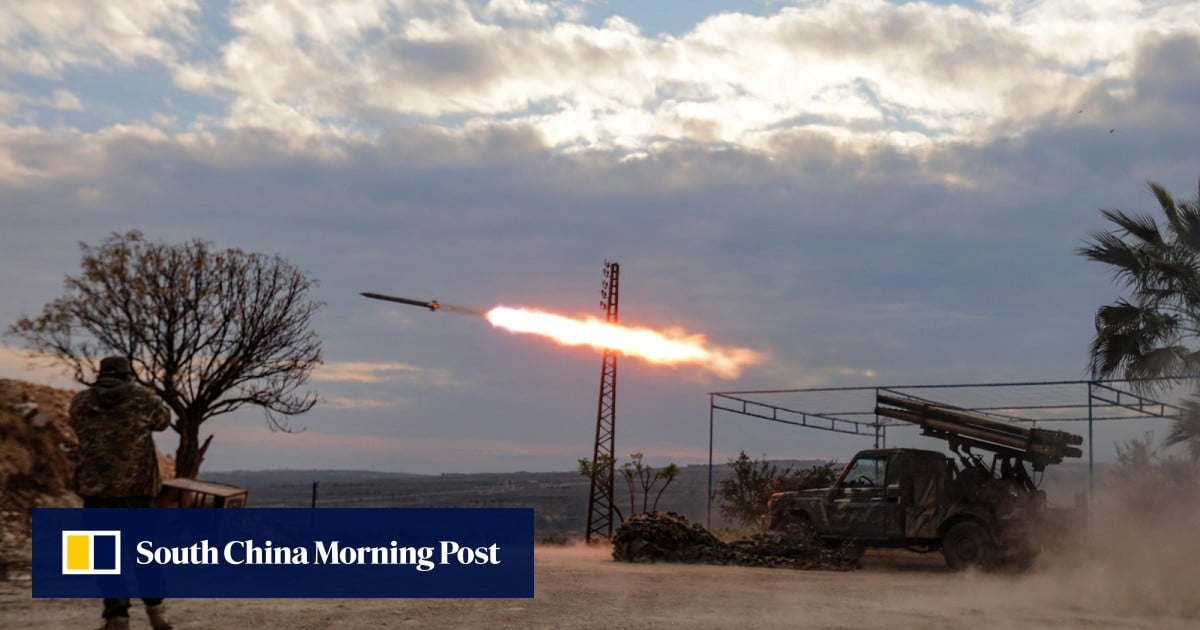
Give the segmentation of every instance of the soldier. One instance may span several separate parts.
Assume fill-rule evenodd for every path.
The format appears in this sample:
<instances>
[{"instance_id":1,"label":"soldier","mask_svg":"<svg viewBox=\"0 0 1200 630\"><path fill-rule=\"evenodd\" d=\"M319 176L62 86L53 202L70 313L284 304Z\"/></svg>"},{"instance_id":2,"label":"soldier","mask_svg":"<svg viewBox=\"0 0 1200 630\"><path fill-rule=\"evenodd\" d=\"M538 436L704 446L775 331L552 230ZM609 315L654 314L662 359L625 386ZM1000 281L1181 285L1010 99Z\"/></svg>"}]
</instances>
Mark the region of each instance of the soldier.
<instances>
[{"instance_id":1,"label":"soldier","mask_svg":"<svg viewBox=\"0 0 1200 630\"><path fill-rule=\"evenodd\" d=\"M84 508L151 508L161 486L156 451L151 432L167 429L170 421L170 411L152 391L135 383L132 367L128 359L115 356L101 359L97 382L75 395L70 408L70 422L79 439L79 457L75 479L76 492L84 499ZM105 598L101 630L123 630L129 628L128 610L131 602L126 598ZM171 630L173 625L168 621L162 598L143 598L153 630Z\"/></svg>"}]
</instances>

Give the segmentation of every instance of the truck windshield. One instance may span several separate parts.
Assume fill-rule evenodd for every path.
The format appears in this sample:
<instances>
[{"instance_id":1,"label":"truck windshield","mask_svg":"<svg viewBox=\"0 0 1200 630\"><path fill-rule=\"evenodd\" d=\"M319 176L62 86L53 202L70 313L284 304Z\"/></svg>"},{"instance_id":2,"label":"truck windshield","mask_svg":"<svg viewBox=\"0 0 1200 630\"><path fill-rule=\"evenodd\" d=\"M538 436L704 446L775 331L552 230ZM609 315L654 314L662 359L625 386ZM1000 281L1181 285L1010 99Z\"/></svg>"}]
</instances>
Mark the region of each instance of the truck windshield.
<instances>
[{"instance_id":1,"label":"truck windshield","mask_svg":"<svg viewBox=\"0 0 1200 630\"><path fill-rule=\"evenodd\" d=\"M857 458L843 477L840 486L845 487L883 487L885 479L887 456L865 456Z\"/></svg>"}]
</instances>

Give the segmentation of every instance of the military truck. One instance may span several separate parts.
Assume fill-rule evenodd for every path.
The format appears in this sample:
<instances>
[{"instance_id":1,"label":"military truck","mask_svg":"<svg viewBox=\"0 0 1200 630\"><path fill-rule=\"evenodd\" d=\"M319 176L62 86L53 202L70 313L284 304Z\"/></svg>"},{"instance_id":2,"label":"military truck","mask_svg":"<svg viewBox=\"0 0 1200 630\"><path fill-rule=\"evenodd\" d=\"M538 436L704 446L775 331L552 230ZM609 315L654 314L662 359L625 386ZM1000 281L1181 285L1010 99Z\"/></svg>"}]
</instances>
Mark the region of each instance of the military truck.
<instances>
[{"instance_id":1,"label":"military truck","mask_svg":"<svg viewBox=\"0 0 1200 630\"><path fill-rule=\"evenodd\" d=\"M1042 536L1055 518L1046 505L1045 492L1037 488L1025 465L1042 472L1047 465L1061 463L1064 457L1081 457L1082 436L1021 425L997 417L917 398L879 394L875 414L918 424L924 435L946 440L956 458L934 451L904 448L872 449L857 453L829 488L776 493L770 498L766 524L768 529L793 531L860 554L866 547L898 547L920 552L941 551L950 568L1028 567L1040 553ZM990 464L975 450L992 454Z\"/></svg>"}]
</instances>

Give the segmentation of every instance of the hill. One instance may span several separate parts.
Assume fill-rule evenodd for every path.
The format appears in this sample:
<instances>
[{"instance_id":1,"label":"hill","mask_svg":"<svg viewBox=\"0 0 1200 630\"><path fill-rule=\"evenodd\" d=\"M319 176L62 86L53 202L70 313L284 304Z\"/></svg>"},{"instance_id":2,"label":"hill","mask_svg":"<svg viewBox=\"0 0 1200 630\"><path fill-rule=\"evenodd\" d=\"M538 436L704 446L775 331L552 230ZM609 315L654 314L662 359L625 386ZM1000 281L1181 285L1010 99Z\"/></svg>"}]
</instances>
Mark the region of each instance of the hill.
<instances>
[{"instance_id":1,"label":"hill","mask_svg":"<svg viewBox=\"0 0 1200 630\"><path fill-rule=\"evenodd\" d=\"M308 507L313 504L314 486L317 507L424 507L441 508L460 507L485 508L532 507L535 511L535 533L540 538L581 537L586 527L590 481L576 472L535 472L417 475L363 471L271 471L210 472L203 475L206 479L248 488L250 507ZM657 508L678 513L703 524L707 510L708 466L685 466L660 499ZM619 477L615 493L618 511L631 513L628 489ZM642 512L640 488L631 511ZM714 510L714 526L726 526L716 515ZM714 469L715 476L723 475L725 471Z\"/></svg>"}]
</instances>

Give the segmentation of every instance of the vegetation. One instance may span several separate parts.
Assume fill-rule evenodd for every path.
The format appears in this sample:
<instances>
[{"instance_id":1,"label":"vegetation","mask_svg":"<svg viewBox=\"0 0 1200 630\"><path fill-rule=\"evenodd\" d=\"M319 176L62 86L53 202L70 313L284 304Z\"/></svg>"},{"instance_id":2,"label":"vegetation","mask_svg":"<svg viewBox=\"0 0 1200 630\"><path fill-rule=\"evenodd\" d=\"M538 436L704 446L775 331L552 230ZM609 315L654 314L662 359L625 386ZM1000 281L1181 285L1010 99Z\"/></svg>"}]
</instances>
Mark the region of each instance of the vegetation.
<instances>
[{"instance_id":1,"label":"vegetation","mask_svg":"<svg viewBox=\"0 0 1200 630\"><path fill-rule=\"evenodd\" d=\"M628 515L623 514L617 503L613 487L613 509L619 521L624 522L627 518L637 514L656 511L659 500L666 489L678 475L681 469L673 462L657 470L643 462L643 453L638 452L630 454L630 460L616 468L626 483L630 507ZM598 472L613 470L615 461L611 456L603 455L595 462L587 458L578 459L578 469L580 475L591 478ZM639 493L641 498L641 511L637 509ZM654 489L661 480L662 484L655 494ZM650 497L653 492L654 498L651 503Z\"/></svg>"},{"instance_id":2,"label":"vegetation","mask_svg":"<svg viewBox=\"0 0 1200 630\"><path fill-rule=\"evenodd\" d=\"M596 460L585 458L579 458L577 469L579 474L589 479L593 479L598 474L607 474L614 470L615 460L611 455L599 455ZM615 497L615 489L608 484L602 485L608 485L609 499L618 521L623 522L625 518L620 509Z\"/></svg>"},{"instance_id":3,"label":"vegetation","mask_svg":"<svg viewBox=\"0 0 1200 630\"><path fill-rule=\"evenodd\" d=\"M1161 391L1172 385L1187 382L1197 385L1200 372L1200 194L1191 199L1176 199L1160 184L1149 182L1148 186L1158 203L1164 219L1162 223L1147 214L1130 214L1114 209L1102 209L1101 214L1116 227L1110 230L1093 232L1085 246L1076 250L1084 257L1108 266L1116 280L1128 291L1128 295L1098 309L1095 318L1096 331L1090 347L1090 363L1093 376L1141 379L1137 386L1146 392ZM1193 459L1200 459L1200 403L1193 397L1167 437L1167 444L1186 444Z\"/></svg>"},{"instance_id":4,"label":"vegetation","mask_svg":"<svg viewBox=\"0 0 1200 630\"><path fill-rule=\"evenodd\" d=\"M311 320L323 305L307 297L317 282L279 257L216 247L200 240L177 245L146 241L139 231L113 235L96 246L81 243L81 273L65 278L65 295L44 306L41 316L20 318L8 331L36 354L48 356L72 369L76 380L82 384L103 355L125 355L135 367L137 381L155 391L174 412L172 427L180 436L175 468L180 477L196 477L213 435L199 443L199 428L207 420L248 405L263 408L270 428L287 430L286 417L306 412L318 401L315 393L304 390L311 370L320 364L320 339L310 328Z\"/></svg>"},{"instance_id":5,"label":"vegetation","mask_svg":"<svg viewBox=\"0 0 1200 630\"><path fill-rule=\"evenodd\" d=\"M626 482L629 493L630 507L630 515L657 511L657 506L662 494L679 473L679 468L676 464L672 463L656 470L642 462L643 453L638 452L630 454L630 461L626 462L620 466L619 471L622 477ZM648 500L654 487L660 481L664 482L655 495L652 503ZM641 512L636 511L635 502L639 489L642 499Z\"/></svg>"},{"instance_id":6,"label":"vegetation","mask_svg":"<svg viewBox=\"0 0 1200 630\"><path fill-rule=\"evenodd\" d=\"M725 517L745 527L755 527L760 516L767 514L769 497L776 492L831 486L837 475L836 462L829 462L796 471L789 466L781 468L765 459L753 460L743 450L737 459L728 460L732 475L720 481L714 494L720 513Z\"/></svg>"}]
</instances>

